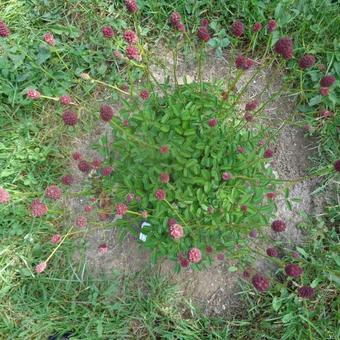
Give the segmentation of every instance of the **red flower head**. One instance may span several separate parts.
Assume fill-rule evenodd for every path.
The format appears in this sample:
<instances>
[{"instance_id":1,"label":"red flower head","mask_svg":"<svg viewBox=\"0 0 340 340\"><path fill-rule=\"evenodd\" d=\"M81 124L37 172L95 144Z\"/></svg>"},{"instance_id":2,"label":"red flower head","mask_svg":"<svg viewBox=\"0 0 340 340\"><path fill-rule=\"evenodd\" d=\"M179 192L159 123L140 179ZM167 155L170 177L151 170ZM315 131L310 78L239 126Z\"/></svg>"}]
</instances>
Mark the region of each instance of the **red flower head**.
<instances>
[{"instance_id":1,"label":"red flower head","mask_svg":"<svg viewBox=\"0 0 340 340\"><path fill-rule=\"evenodd\" d=\"M168 222L168 225L169 227L177 223L177 221L173 218L169 218L167 224Z\"/></svg>"},{"instance_id":2,"label":"red flower head","mask_svg":"<svg viewBox=\"0 0 340 340\"><path fill-rule=\"evenodd\" d=\"M284 221L280 220L275 220L274 222L273 220L271 227L273 231L278 233L280 232L284 232L286 229L286 225Z\"/></svg>"},{"instance_id":3,"label":"red flower head","mask_svg":"<svg viewBox=\"0 0 340 340\"><path fill-rule=\"evenodd\" d=\"M323 87L329 87L333 85L335 83L336 79L333 75L327 75L323 77L320 81L320 85Z\"/></svg>"},{"instance_id":4,"label":"red flower head","mask_svg":"<svg viewBox=\"0 0 340 340\"><path fill-rule=\"evenodd\" d=\"M201 19L201 23L200 21L201 26L209 26L209 20L205 18Z\"/></svg>"},{"instance_id":5,"label":"red flower head","mask_svg":"<svg viewBox=\"0 0 340 340\"><path fill-rule=\"evenodd\" d=\"M243 278L248 279L249 279L252 273L252 269L248 268L246 268L243 272Z\"/></svg>"},{"instance_id":6,"label":"red flower head","mask_svg":"<svg viewBox=\"0 0 340 340\"><path fill-rule=\"evenodd\" d=\"M102 243L104 244L100 244L98 248L98 252L102 254L107 253L108 251L108 247L106 243Z\"/></svg>"},{"instance_id":7,"label":"red flower head","mask_svg":"<svg viewBox=\"0 0 340 340\"><path fill-rule=\"evenodd\" d=\"M166 198L166 194L164 190L162 189L158 189L155 194L155 197L159 200L165 200Z\"/></svg>"},{"instance_id":8,"label":"red flower head","mask_svg":"<svg viewBox=\"0 0 340 340\"><path fill-rule=\"evenodd\" d=\"M258 235L256 230L254 229L250 231L249 236L249 237L253 238L257 238L257 234Z\"/></svg>"},{"instance_id":9,"label":"red flower head","mask_svg":"<svg viewBox=\"0 0 340 340\"><path fill-rule=\"evenodd\" d=\"M104 38L110 39L111 38L115 35L115 33L111 26L104 26L102 29L102 31Z\"/></svg>"},{"instance_id":10,"label":"red flower head","mask_svg":"<svg viewBox=\"0 0 340 340\"><path fill-rule=\"evenodd\" d=\"M282 37L276 42L275 47L275 52L283 56L284 59L288 60L292 58L293 54L293 42L291 38L287 37Z\"/></svg>"},{"instance_id":11,"label":"red flower head","mask_svg":"<svg viewBox=\"0 0 340 340\"><path fill-rule=\"evenodd\" d=\"M236 21L234 21L231 27L232 33L237 37L241 37L244 33L244 26L242 22L238 20Z\"/></svg>"},{"instance_id":12,"label":"red flower head","mask_svg":"<svg viewBox=\"0 0 340 340\"><path fill-rule=\"evenodd\" d=\"M166 145L162 145L160 148L160 152L161 154L165 154L169 152L169 147Z\"/></svg>"},{"instance_id":13,"label":"red flower head","mask_svg":"<svg viewBox=\"0 0 340 340\"><path fill-rule=\"evenodd\" d=\"M334 113L328 110L322 110L321 112L321 116L325 118L331 117L333 114Z\"/></svg>"},{"instance_id":14,"label":"red flower head","mask_svg":"<svg viewBox=\"0 0 340 340\"><path fill-rule=\"evenodd\" d=\"M137 0L126 0L124 1L128 11L131 13L135 13L138 9L138 7L136 1Z\"/></svg>"},{"instance_id":15,"label":"red flower head","mask_svg":"<svg viewBox=\"0 0 340 340\"><path fill-rule=\"evenodd\" d=\"M45 197L55 200L57 200L61 198L62 193L60 189L55 185L49 185L45 190Z\"/></svg>"},{"instance_id":16,"label":"red flower head","mask_svg":"<svg viewBox=\"0 0 340 340\"><path fill-rule=\"evenodd\" d=\"M170 179L170 177L168 173L161 173L160 176L160 181L163 183L168 183Z\"/></svg>"},{"instance_id":17,"label":"red flower head","mask_svg":"<svg viewBox=\"0 0 340 340\"><path fill-rule=\"evenodd\" d=\"M254 116L250 113L248 112L244 114L244 119L248 122L252 122L254 120Z\"/></svg>"},{"instance_id":18,"label":"red flower head","mask_svg":"<svg viewBox=\"0 0 340 340\"><path fill-rule=\"evenodd\" d=\"M188 264L190 264L188 259L182 258L180 261L181 267L186 268L190 265Z\"/></svg>"},{"instance_id":19,"label":"red flower head","mask_svg":"<svg viewBox=\"0 0 340 340\"><path fill-rule=\"evenodd\" d=\"M264 153L264 158L271 158L273 155L273 151L270 149L266 149Z\"/></svg>"},{"instance_id":20,"label":"red flower head","mask_svg":"<svg viewBox=\"0 0 340 340\"><path fill-rule=\"evenodd\" d=\"M246 70L250 68L254 65L254 61L252 59L248 58L247 57L244 65L244 69L246 69Z\"/></svg>"},{"instance_id":21,"label":"red flower head","mask_svg":"<svg viewBox=\"0 0 340 340\"><path fill-rule=\"evenodd\" d=\"M253 66L254 65L254 61L253 60L242 55L240 55L236 58L235 62L236 68L239 69L247 70Z\"/></svg>"},{"instance_id":22,"label":"red flower head","mask_svg":"<svg viewBox=\"0 0 340 340\"><path fill-rule=\"evenodd\" d=\"M96 159L93 159L91 163L92 167L96 169L100 168L101 164L102 164L102 160L98 159L94 158Z\"/></svg>"},{"instance_id":23,"label":"red flower head","mask_svg":"<svg viewBox=\"0 0 340 340\"><path fill-rule=\"evenodd\" d=\"M303 298L308 299L312 298L315 294L315 291L312 287L308 286L303 286L298 289L298 293L299 297Z\"/></svg>"},{"instance_id":24,"label":"red flower head","mask_svg":"<svg viewBox=\"0 0 340 340\"><path fill-rule=\"evenodd\" d=\"M267 28L270 33L276 30L277 26L277 24L275 20L273 19L271 19L268 21Z\"/></svg>"},{"instance_id":25,"label":"red flower head","mask_svg":"<svg viewBox=\"0 0 340 340\"><path fill-rule=\"evenodd\" d=\"M1 186L0 189L0 204L4 204L9 202L10 198L10 196L8 192L4 189Z\"/></svg>"},{"instance_id":26,"label":"red flower head","mask_svg":"<svg viewBox=\"0 0 340 340\"><path fill-rule=\"evenodd\" d=\"M340 172L340 160L336 160L334 163L334 169L336 172Z\"/></svg>"},{"instance_id":27,"label":"red flower head","mask_svg":"<svg viewBox=\"0 0 340 340\"><path fill-rule=\"evenodd\" d=\"M245 214L248 210L248 206L246 205L241 205L241 212L242 210Z\"/></svg>"},{"instance_id":28,"label":"red flower head","mask_svg":"<svg viewBox=\"0 0 340 340\"><path fill-rule=\"evenodd\" d=\"M110 105L106 104L102 104L100 108L100 116L103 121L107 122L111 120L114 114L113 108Z\"/></svg>"},{"instance_id":29,"label":"red flower head","mask_svg":"<svg viewBox=\"0 0 340 340\"><path fill-rule=\"evenodd\" d=\"M137 43L138 39L137 35L134 31L130 30L126 31L125 31L123 35L124 40L129 44L133 45Z\"/></svg>"},{"instance_id":30,"label":"red flower head","mask_svg":"<svg viewBox=\"0 0 340 340\"><path fill-rule=\"evenodd\" d=\"M61 236L60 234L56 234L52 236L51 239L51 243L56 244L60 242L61 240Z\"/></svg>"},{"instance_id":31,"label":"red flower head","mask_svg":"<svg viewBox=\"0 0 340 340\"><path fill-rule=\"evenodd\" d=\"M188 253L188 257L189 261L193 263L197 263L200 262L202 257L201 252L199 249L194 247L195 248L191 248Z\"/></svg>"},{"instance_id":32,"label":"red flower head","mask_svg":"<svg viewBox=\"0 0 340 340\"><path fill-rule=\"evenodd\" d=\"M116 205L116 214L120 216L124 216L127 212L128 211L128 207L124 204L122 203L120 203Z\"/></svg>"},{"instance_id":33,"label":"red flower head","mask_svg":"<svg viewBox=\"0 0 340 340\"><path fill-rule=\"evenodd\" d=\"M177 26L178 31L183 32L185 32L185 27L183 23L179 23Z\"/></svg>"},{"instance_id":34,"label":"red flower head","mask_svg":"<svg viewBox=\"0 0 340 340\"><path fill-rule=\"evenodd\" d=\"M118 59L121 60L124 58L122 53L118 50L114 50L113 52L113 56Z\"/></svg>"},{"instance_id":35,"label":"red flower head","mask_svg":"<svg viewBox=\"0 0 340 340\"><path fill-rule=\"evenodd\" d=\"M276 193L274 192L269 192L266 194L267 198L272 200L275 199L276 195Z\"/></svg>"},{"instance_id":36,"label":"red flower head","mask_svg":"<svg viewBox=\"0 0 340 340\"><path fill-rule=\"evenodd\" d=\"M48 213L48 207L38 199L36 199L32 201L31 206L31 210L32 216L36 217L40 217Z\"/></svg>"},{"instance_id":37,"label":"red flower head","mask_svg":"<svg viewBox=\"0 0 340 340\"><path fill-rule=\"evenodd\" d=\"M253 27L253 31L254 33L259 32L262 28L262 24L260 22L256 22Z\"/></svg>"},{"instance_id":38,"label":"red flower head","mask_svg":"<svg viewBox=\"0 0 340 340\"><path fill-rule=\"evenodd\" d=\"M37 274L44 272L44 271L46 268L47 267L47 263L46 262L42 262L38 264L35 268L36 273L39 273Z\"/></svg>"},{"instance_id":39,"label":"red flower head","mask_svg":"<svg viewBox=\"0 0 340 340\"><path fill-rule=\"evenodd\" d=\"M112 167L108 166L109 167L103 167L105 168L101 169L101 173L103 177L108 176L112 173L113 170Z\"/></svg>"},{"instance_id":40,"label":"red flower head","mask_svg":"<svg viewBox=\"0 0 340 340\"><path fill-rule=\"evenodd\" d=\"M309 68L313 66L315 63L315 57L312 55L308 54L301 57L298 62L300 68L303 69Z\"/></svg>"},{"instance_id":41,"label":"red flower head","mask_svg":"<svg viewBox=\"0 0 340 340\"><path fill-rule=\"evenodd\" d=\"M140 61L141 59L138 49L134 46L133 45L129 45L126 49L126 54L128 58L128 59L133 60Z\"/></svg>"},{"instance_id":42,"label":"red flower head","mask_svg":"<svg viewBox=\"0 0 340 340\"><path fill-rule=\"evenodd\" d=\"M129 126L129 122L126 118L124 121L123 119L123 125L124 127L128 127Z\"/></svg>"},{"instance_id":43,"label":"red flower head","mask_svg":"<svg viewBox=\"0 0 340 340\"><path fill-rule=\"evenodd\" d=\"M329 87L320 87L320 94L323 96L328 96L329 94Z\"/></svg>"},{"instance_id":44,"label":"red flower head","mask_svg":"<svg viewBox=\"0 0 340 340\"><path fill-rule=\"evenodd\" d=\"M303 270L299 265L295 264L289 264L285 266L285 271L288 276L297 277L301 276L303 274Z\"/></svg>"},{"instance_id":45,"label":"red flower head","mask_svg":"<svg viewBox=\"0 0 340 340\"><path fill-rule=\"evenodd\" d=\"M181 15L177 12L173 12L170 17L170 21L171 25L175 28L177 28L181 21Z\"/></svg>"},{"instance_id":46,"label":"red flower head","mask_svg":"<svg viewBox=\"0 0 340 340\"><path fill-rule=\"evenodd\" d=\"M82 157L80 152L75 152L72 154L72 158L77 161L78 160L82 159L80 158Z\"/></svg>"},{"instance_id":47,"label":"red flower head","mask_svg":"<svg viewBox=\"0 0 340 340\"><path fill-rule=\"evenodd\" d=\"M87 218L85 216L82 216L78 217L75 223L78 227L82 228L87 226Z\"/></svg>"},{"instance_id":48,"label":"red flower head","mask_svg":"<svg viewBox=\"0 0 340 340\"><path fill-rule=\"evenodd\" d=\"M178 257L181 267L186 268L188 267L190 263L189 263L188 259L185 258L181 255L178 256Z\"/></svg>"},{"instance_id":49,"label":"red flower head","mask_svg":"<svg viewBox=\"0 0 340 340\"><path fill-rule=\"evenodd\" d=\"M61 96L59 99L60 103L63 105L68 105L72 103L72 100L70 96L64 95L65 96Z\"/></svg>"},{"instance_id":50,"label":"red flower head","mask_svg":"<svg viewBox=\"0 0 340 340\"><path fill-rule=\"evenodd\" d=\"M66 110L66 111L63 112L63 120L65 125L73 126L77 124L78 120L78 117L76 113L75 112Z\"/></svg>"},{"instance_id":51,"label":"red flower head","mask_svg":"<svg viewBox=\"0 0 340 340\"><path fill-rule=\"evenodd\" d=\"M183 227L179 224L174 224L169 227L169 232L171 237L176 240L181 239L184 235Z\"/></svg>"},{"instance_id":52,"label":"red flower head","mask_svg":"<svg viewBox=\"0 0 340 340\"><path fill-rule=\"evenodd\" d=\"M209 253L209 254L213 252L213 248L211 246L207 246L206 248L206 252Z\"/></svg>"},{"instance_id":53,"label":"red flower head","mask_svg":"<svg viewBox=\"0 0 340 340\"><path fill-rule=\"evenodd\" d=\"M245 148L241 146L238 146L237 149L238 152L242 154L243 153L245 152Z\"/></svg>"},{"instance_id":54,"label":"red flower head","mask_svg":"<svg viewBox=\"0 0 340 340\"><path fill-rule=\"evenodd\" d=\"M170 17L170 22L173 27L174 28L182 32L186 31L185 30L185 27L183 23L181 21L181 15L177 12L173 12Z\"/></svg>"},{"instance_id":55,"label":"red flower head","mask_svg":"<svg viewBox=\"0 0 340 340\"><path fill-rule=\"evenodd\" d=\"M93 206L89 205L88 205L84 207L84 212L88 213L92 211L93 210Z\"/></svg>"},{"instance_id":56,"label":"red flower head","mask_svg":"<svg viewBox=\"0 0 340 340\"><path fill-rule=\"evenodd\" d=\"M215 118L213 118L208 121L208 125L211 127L213 127L217 126L218 122L219 121Z\"/></svg>"},{"instance_id":57,"label":"red flower head","mask_svg":"<svg viewBox=\"0 0 340 340\"><path fill-rule=\"evenodd\" d=\"M131 200L133 200L135 196L134 193L128 193L126 199L128 204L129 203L133 201Z\"/></svg>"},{"instance_id":58,"label":"red flower head","mask_svg":"<svg viewBox=\"0 0 340 340\"><path fill-rule=\"evenodd\" d=\"M149 92L147 90L143 90L140 92L140 96L143 100L147 100L149 97Z\"/></svg>"},{"instance_id":59,"label":"red flower head","mask_svg":"<svg viewBox=\"0 0 340 340\"><path fill-rule=\"evenodd\" d=\"M245 107L246 112L247 111L251 111L255 110L258 106L260 102L258 101L260 100L255 99L257 100L254 100L250 102L247 103Z\"/></svg>"},{"instance_id":60,"label":"red flower head","mask_svg":"<svg viewBox=\"0 0 340 340\"><path fill-rule=\"evenodd\" d=\"M296 259L300 258L300 254L297 252L292 252L292 257Z\"/></svg>"},{"instance_id":61,"label":"red flower head","mask_svg":"<svg viewBox=\"0 0 340 340\"><path fill-rule=\"evenodd\" d=\"M27 95L30 99L35 100L39 99L41 96L40 92L34 89L30 89L29 91L28 89Z\"/></svg>"},{"instance_id":62,"label":"red flower head","mask_svg":"<svg viewBox=\"0 0 340 340\"><path fill-rule=\"evenodd\" d=\"M219 253L220 254L217 254L216 258L218 259L216 260L223 261L225 257L226 256L222 253Z\"/></svg>"},{"instance_id":63,"label":"red flower head","mask_svg":"<svg viewBox=\"0 0 340 340\"><path fill-rule=\"evenodd\" d=\"M90 164L86 161L84 160L80 160L78 164L78 168L81 172L86 173L90 172L90 171L92 168Z\"/></svg>"},{"instance_id":64,"label":"red flower head","mask_svg":"<svg viewBox=\"0 0 340 340\"><path fill-rule=\"evenodd\" d=\"M53 46L55 46L56 42L55 41L53 34L49 32L48 32L46 33L45 33L44 37L44 41L50 45Z\"/></svg>"},{"instance_id":65,"label":"red flower head","mask_svg":"<svg viewBox=\"0 0 340 340\"><path fill-rule=\"evenodd\" d=\"M222 179L223 181L227 181L231 179L231 177L232 177L230 173L226 172L225 171L222 175Z\"/></svg>"},{"instance_id":66,"label":"red flower head","mask_svg":"<svg viewBox=\"0 0 340 340\"><path fill-rule=\"evenodd\" d=\"M266 252L268 256L273 257L278 257L279 253L277 249L273 247L269 247L271 248L267 248Z\"/></svg>"},{"instance_id":67,"label":"red flower head","mask_svg":"<svg viewBox=\"0 0 340 340\"><path fill-rule=\"evenodd\" d=\"M210 35L208 29L208 27L206 26L200 26L198 29L197 34L198 38L203 41L206 42L208 42L210 39Z\"/></svg>"},{"instance_id":68,"label":"red flower head","mask_svg":"<svg viewBox=\"0 0 340 340\"><path fill-rule=\"evenodd\" d=\"M252 283L253 285L258 291L263 292L269 289L269 279L263 275L259 273L258 273L254 275L252 279Z\"/></svg>"},{"instance_id":69,"label":"red flower head","mask_svg":"<svg viewBox=\"0 0 340 340\"><path fill-rule=\"evenodd\" d=\"M243 69L246 62L246 57L242 55L238 55L238 56L235 61L236 68L241 69Z\"/></svg>"},{"instance_id":70,"label":"red flower head","mask_svg":"<svg viewBox=\"0 0 340 340\"><path fill-rule=\"evenodd\" d=\"M4 22L0 20L0 37L8 37L10 35L10 31L7 26Z\"/></svg>"}]
</instances>

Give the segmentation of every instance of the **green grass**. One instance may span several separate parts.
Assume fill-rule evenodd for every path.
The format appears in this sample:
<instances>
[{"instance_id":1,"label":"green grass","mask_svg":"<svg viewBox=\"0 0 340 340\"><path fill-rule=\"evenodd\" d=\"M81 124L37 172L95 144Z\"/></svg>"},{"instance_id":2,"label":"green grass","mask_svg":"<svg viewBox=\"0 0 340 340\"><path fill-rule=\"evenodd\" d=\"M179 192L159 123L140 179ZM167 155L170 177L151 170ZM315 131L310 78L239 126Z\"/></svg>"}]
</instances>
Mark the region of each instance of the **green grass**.
<instances>
[{"instance_id":1,"label":"green grass","mask_svg":"<svg viewBox=\"0 0 340 340\"><path fill-rule=\"evenodd\" d=\"M179 298L179 290L160 277L141 273L134 277L96 280L85 274L81 265L75 269L72 260L73 243L68 241L62 253L58 252L46 274L37 277L33 267L53 248L48 243L51 235L63 227L62 219L55 218L53 223L37 221L31 218L28 209L32 198L40 197L47 184L58 182L67 162L69 132L61 127L60 118L61 109L44 102L29 102L23 95L28 87L34 87L49 95L61 95L66 92L77 98L87 98L95 92L95 86L79 81L79 74L84 71L109 82L121 84L125 82L111 56L111 48L101 37L100 28L109 23L119 30L131 27L132 21L123 9L123 2L110 2L99 0L72 1L6 0L0 3L1 18L10 26L14 39L9 41L0 40L0 185L9 189L14 201L7 206L0 206L0 301L1 306L0 333L3 338L24 339L45 339L52 334L72 331L77 339L114 338L179 339L277 339L334 339L338 337L337 322L339 302L335 294L339 283L338 236L334 230L325 229L320 223L333 227L339 224L339 201L325 210L324 222L318 222L312 229L311 242L305 245L306 261L310 264L307 276L316 281L318 295L315 301L303 303L295 300L290 290L274 291L267 295L254 295L252 290L244 288L244 302L250 311L244 320L227 321L203 316L201 312ZM170 32L168 17L174 9L181 13L187 26L194 32L198 28L200 18L206 17L227 31L232 20L241 19L252 24L256 21L266 22L269 17L277 19L279 27L274 39L281 33L293 36L297 57L305 52L317 54L320 62L340 79L340 62L337 29L339 22L337 3L328 0L220 1L178 1L140 1L143 34L152 44L165 41ZM333 90L335 97L317 99L317 84L323 72L315 70L306 73L301 80L294 61L287 65L287 82L294 85L300 96L300 107L304 124L309 123L315 128L314 133L318 138L319 152L315 159L316 169L340 158L339 142L339 115L320 126L314 115L322 105L336 110L339 85ZM56 34L62 46L58 54L49 50L42 42L42 35L49 30ZM264 49L266 36L260 34L257 49ZM337 190L335 178L325 180ZM90 130L90 120L85 127Z\"/></svg>"},{"instance_id":2,"label":"green grass","mask_svg":"<svg viewBox=\"0 0 340 340\"><path fill-rule=\"evenodd\" d=\"M305 271L299 284L310 285L316 290L315 298L311 300L300 300L295 294L296 286L292 283L283 284L280 288L272 290L270 294L254 297L251 290L244 290L245 296L250 305L248 318L257 322L249 331L249 335L261 334L264 339L278 338L283 339L338 339L340 335L337 325L339 314L340 300L338 294L340 279L339 266L340 262L339 253L339 236L336 228L326 227L323 220L314 221L314 226L311 230L311 220L305 226L308 230L309 241L298 248ZM336 222L339 223L339 217Z\"/></svg>"}]
</instances>

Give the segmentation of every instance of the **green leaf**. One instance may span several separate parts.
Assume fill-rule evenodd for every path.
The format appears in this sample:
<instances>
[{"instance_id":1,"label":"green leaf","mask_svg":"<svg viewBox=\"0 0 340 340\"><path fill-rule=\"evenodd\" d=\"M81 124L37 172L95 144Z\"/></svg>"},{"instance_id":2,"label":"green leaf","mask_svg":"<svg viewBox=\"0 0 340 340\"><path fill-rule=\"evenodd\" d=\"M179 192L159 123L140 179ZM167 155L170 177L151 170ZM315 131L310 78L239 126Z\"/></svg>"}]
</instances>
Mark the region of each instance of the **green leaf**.
<instances>
[{"instance_id":1,"label":"green leaf","mask_svg":"<svg viewBox=\"0 0 340 340\"><path fill-rule=\"evenodd\" d=\"M287 323L292 320L293 316L293 314L291 313L289 313L287 314L282 317L282 321L283 323Z\"/></svg>"},{"instance_id":2,"label":"green leaf","mask_svg":"<svg viewBox=\"0 0 340 340\"><path fill-rule=\"evenodd\" d=\"M299 253L305 257L308 257L308 255L304 249L300 247L297 246L296 249Z\"/></svg>"},{"instance_id":3,"label":"green leaf","mask_svg":"<svg viewBox=\"0 0 340 340\"><path fill-rule=\"evenodd\" d=\"M229 47L230 41L227 37L223 39L222 38L220 45L221 48L226 48L228 45Z\"/></svg>"},{"instance_id":4,"label":"green leaf","mask_svg":"<svg viewBox=\"0 0 340 340\"><path fill-rule=\"evenodd\" d=\"M239 269L238 268L234 266L230 266L228 269L229 272L235 272Z\"/></svg>"},{"instance_id":5,"label":"green leaf","mask_svg":"<svg viewBox=\"0 0 340 340\"><path fill-rule=\"evenodd\" d=\"M310 106L314 106L318 104L322 101L322 96L320 95L318 95L310 99L309 104Z\"/></svg>"},{"instance_id":6,"label":"green leaf","mask_svg":"<svg viewBox=\"0 0 340 340\"><path fill-rule=\"evenodd\" d=\"M282 300L280 300L276 297L274 297L272 303L272 304L274 311L278 311L280 308L282 304Z\"/></svg>"},{"instance_id":7,"label":"green leaf","mask_svg":"<svg viewBox=\"0 0 340 340\"><path fill-rule=\"evenodd\" d=\"M320 282L321 282L323 281L319 278L317 278L313 280L311 284L312 289L313 288L316 288Z\"/></svg>"}]
</instances>

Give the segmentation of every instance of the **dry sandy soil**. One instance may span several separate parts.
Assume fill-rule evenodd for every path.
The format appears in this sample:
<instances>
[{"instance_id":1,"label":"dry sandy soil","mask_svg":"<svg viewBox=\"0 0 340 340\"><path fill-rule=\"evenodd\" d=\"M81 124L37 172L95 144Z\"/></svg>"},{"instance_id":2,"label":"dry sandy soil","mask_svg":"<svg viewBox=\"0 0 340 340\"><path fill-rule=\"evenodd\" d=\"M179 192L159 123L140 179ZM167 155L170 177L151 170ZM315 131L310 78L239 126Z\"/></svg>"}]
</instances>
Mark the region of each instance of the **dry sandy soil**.
<instances>
[{"instance_id":1,"label":"dry sandy soil","mask_svg":"<svg viewBox=\"0 0 340 340\"><path fill-rule=\"evenodd\" d=\"M242 309L237 293L239 291L238 282L239 273L230 273L227 268L232 264L227 259L223 261L217 261L208 269L200 272L196 272L190 269L183 270L178 274L173 274L173 264L166 260L150 269L170 277L173 282L178 284L184 297L201 306L207 314L232 315ZM114 216L104 222L100 221L95 213L90 218L92 225L98 225L98 229L92 230L86 236L88 242L82 260L86 261L90 273L97 275L120 273L124 274L136 272L150 266L149 255L131 235L120 242L118 233L114 226ZM308 158L312 151L313 142L304 136L303 129L295 126L286 126L281 129L275 145L275 152L272 165L278 176L285 179L294 179L305 175L305 171L308 167ZM277 199L278 210L277 216L287 221L288 231L285 239L291 248L301 241L302 235L296 227L301 220L301 211L309 214L314 212L316 208L315 203L311 194L315 187L316 180L300 182L290 187L292 198L298 198L302 200L294 203L292 211L289 210L282 194ZM256 97L263 101L282 86L281 80L282 76L281 71L273 67L263 69L251 82L244 96L248 101ZM208 81L216 80L234 75L235 71L228 62L234 58L226 54L224 58L217 59L211 51L205 61L203 80ZM294 113L294 97L281 97L267 105L267 120L269 125L280 125L283 120ZM80 151L90 159L96 156L96 152L91 149L91 144L97 140L99 135L107 132L108 128L102 125L97 131L74 144L74 150ZM196 64L192 62L186 62L183 57L178 64L178 78L181 82L185 76L189 81L196 78ZM153 66L153 73L160 83L165 80L165 75L172 74L171 66L172 62L171 54L157 56L169 69ZM86 179L77 169L75 164L70 164L72 171L77 180L72 189L75 193L80 191ZM69 201L70 211L75 211L80 213L88 202L79 196ZM250 80L256 69L245 72L238 83L240 87ZM105 242L109 248L108 252L104 254L98 253L98 246ZM258 266L269 270L270 265L260 260ZM259 60L259 65L264 62Z\"/></svg>"}]
</instances>

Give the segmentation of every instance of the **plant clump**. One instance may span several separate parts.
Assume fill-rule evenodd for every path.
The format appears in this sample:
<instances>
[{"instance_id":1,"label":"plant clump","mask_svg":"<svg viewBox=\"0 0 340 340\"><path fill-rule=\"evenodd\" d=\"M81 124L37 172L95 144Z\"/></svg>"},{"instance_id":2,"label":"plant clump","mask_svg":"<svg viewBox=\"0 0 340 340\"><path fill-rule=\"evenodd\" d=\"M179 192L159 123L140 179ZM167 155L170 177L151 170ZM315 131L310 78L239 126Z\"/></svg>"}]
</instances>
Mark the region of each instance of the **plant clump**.
<instances>
[{"instance_id":1,"label":"plant clump","mask_svg":"<svg viewBox=\"0 0 340 340\"><path fill-rule=\"evenodd\" d=\"M102 182L103 188L116 202L116 214L123 217L116 222L124 227L132 218L141 219L145 216L150 224L145 245L151 249L155 258L165 256L178 261L178 255L188 253L190 249L200 249L200 257L197 251L192 250L192 256L187 258L191 264L207 264L206 245L212 242L217 251L230 247L240 239L245 238L255 225L260 229L267 226L274 206L266 197L268 180L272 177L271 169L266 167L263 151L257 146L263 138L261 129L256 131L238 129L242 119L233 103L235 99L231 94L227 101L220 97L221 90L215 85L204 84L204 92L200 91L198 84L181 85L165 98L155 94L145 101L141 109L136 101L135 111L131 114L132 105L112 117L113 127L125 119L124 112L130 112L129 125L123 129L113 129L114 139L111 150L103 148L101 154L111 153L110 159L114 160L112 166L115 170L115 176ZM248 105L248 109L254 110L260 104L256 99ZM262 177L269 179L263 182Z\"/></svg>"}]
</instances>

